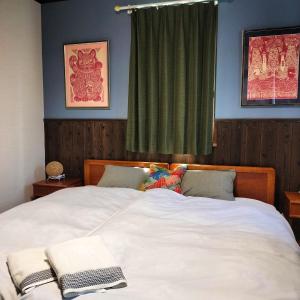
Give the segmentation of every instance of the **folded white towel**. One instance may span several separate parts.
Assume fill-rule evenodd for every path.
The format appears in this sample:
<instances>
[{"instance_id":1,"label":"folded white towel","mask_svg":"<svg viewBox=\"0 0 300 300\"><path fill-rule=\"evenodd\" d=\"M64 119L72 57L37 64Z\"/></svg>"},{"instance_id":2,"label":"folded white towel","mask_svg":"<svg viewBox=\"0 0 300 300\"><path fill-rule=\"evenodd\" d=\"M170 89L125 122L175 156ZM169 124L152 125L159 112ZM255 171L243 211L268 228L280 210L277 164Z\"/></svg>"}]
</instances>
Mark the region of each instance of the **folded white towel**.
<instances>
[{"instance_id":1,"label":"folded white towel","mask_svg":"<svg viewBox=\"0 0 300 300\"><path fill-rule=\"evenodd\" d=\"M16 289L11 279L8 268L7 263L7 257L4 253L0 252L0 300L17 300L18 298Z\"/></svg>"},{"instance_id":2,"label":"folded white towel","mask_svg":"<svg viewBox=\"0 0 300 300\"><path fill-rule=\"evenodd\" d=\"M12 253L8 255L8 265L11 276L16 286L22 293L26 293L37 286L53 281L56 279L55 273L53 272L46 256L44 248L32 248Z\"/></svg>"},{"instance_id":3,"label":"folded white towel","mask_svg":"<svg viewBox=\"0 0 300 300\"><path fill-rule=\"evenodd\" d=\"M103 243L100 237L96 236L92 236L73 240L52 246L46 250L49 261L53 268L58 278L64 297L73 297L90 292L93 292L104 288L123 287L127 285L126 280L120 267L115 262L113 258Z\"/></svg>"}]
</instances>

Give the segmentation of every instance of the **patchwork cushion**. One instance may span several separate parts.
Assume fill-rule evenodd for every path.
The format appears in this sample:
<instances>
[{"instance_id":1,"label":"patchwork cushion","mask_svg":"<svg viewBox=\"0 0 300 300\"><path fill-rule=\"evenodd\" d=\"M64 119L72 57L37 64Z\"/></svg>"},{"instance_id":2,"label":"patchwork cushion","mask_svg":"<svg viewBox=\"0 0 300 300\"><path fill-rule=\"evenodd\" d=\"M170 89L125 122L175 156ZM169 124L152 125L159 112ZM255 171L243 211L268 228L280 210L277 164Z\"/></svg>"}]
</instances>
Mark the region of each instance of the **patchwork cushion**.
<instances>
[{"instance_id":1,"label":"patchwork cushion","mask_svg":"<svg viewBox=\"0 0 300 300\"><path fill-rule=\"evenodd\" d=\"M164 188L172 190L178 193L182 193L181 186L181 180L185 172L186 172L187 166L185 165L178 166L175 170L170 170L160 167L156 165L151 165L150 167L149 178L147 178L144 184L144 188L145 190L157 188Z\"/></svg>"}]
</instances>

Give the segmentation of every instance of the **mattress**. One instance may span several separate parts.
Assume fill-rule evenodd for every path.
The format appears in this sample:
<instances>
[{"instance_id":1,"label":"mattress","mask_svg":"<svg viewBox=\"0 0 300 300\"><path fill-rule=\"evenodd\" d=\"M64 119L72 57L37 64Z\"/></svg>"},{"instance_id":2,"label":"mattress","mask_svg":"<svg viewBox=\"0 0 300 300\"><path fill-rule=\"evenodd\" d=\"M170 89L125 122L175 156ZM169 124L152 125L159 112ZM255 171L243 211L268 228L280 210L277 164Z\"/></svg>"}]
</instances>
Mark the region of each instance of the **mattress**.
<instances>
[{"instance_id":1,"label":"mattress","mask_svg":"<svg viewBox=\"0 0 300 300\"><path fill-rule=\"evenodd\" d=\"M22 296L15 293L6 268L5 260L8 253L25 248L47 246L78 237L93 235L101 236L108 249L122 268L128 283L127 287L83 295L75 299L138 300L180 300L185 299L194 300L205 299L209 300L288 299L300 299L300 252L289 224L272 206L255 200L241 198L231 201L194 197L187 197L165 189L158 189L142 192L130 189L112 188L102 188L94 186L87 186L61 190L55 193L12 209L0 215L0 293L4 299L53 300L62 299L61 293L56 283L46 284L33 290L30 294Z\"/></svg>"}]
</instances>

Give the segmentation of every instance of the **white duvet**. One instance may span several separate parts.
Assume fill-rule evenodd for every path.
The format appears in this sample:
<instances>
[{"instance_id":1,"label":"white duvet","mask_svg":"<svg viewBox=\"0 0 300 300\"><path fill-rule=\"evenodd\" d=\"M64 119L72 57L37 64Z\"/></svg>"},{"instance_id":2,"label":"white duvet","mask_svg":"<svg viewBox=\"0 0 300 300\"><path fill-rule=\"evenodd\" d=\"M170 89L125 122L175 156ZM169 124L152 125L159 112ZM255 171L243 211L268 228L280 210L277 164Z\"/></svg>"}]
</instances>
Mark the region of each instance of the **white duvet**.
<instances>
[{"instance_id":1,"label":"white duvet","mask_svg":"<svg viewBox=\"0 0 300 300\"><path fill-rule=\"evenodd\" d=\"M46 247L66 240L89 235L100 235L113 256L122 268L129 285L125 288L109 290L104 293L86 294L75 299L82 300L203 300L224 300L273 299L279 300L300 299L300 251L289 225L281 215L271 206L258 201L238 198L234 202L203 198L185 197L168 190L160 189L143 192L127 189L88 186L62 190L50 195L12 209L0 215L0 294L4 299L51 300L63 299L56 283L46 284L33 290L30 294L21 297L16 295L5 264L6 257L9 252L31 247Z\"/></svg>"}]
</instances>

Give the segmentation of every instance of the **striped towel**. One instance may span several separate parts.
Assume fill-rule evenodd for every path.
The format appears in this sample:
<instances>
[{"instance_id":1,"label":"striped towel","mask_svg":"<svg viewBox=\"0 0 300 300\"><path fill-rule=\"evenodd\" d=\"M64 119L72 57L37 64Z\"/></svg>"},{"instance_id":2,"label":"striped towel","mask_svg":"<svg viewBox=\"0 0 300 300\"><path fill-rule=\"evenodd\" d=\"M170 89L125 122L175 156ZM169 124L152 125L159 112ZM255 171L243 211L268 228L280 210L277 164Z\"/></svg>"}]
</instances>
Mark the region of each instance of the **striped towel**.
<instances>
[{"instance_id":1,"label":"striped towel","mask_svg":"<svg viewBox=\"0 0 300 300\"><path fill-rule=\"evenodd\" d=\"M122 271L121 267L117 265L113 258L103 243L100 237L96 236L92 236L68 241L57 245L52 246L46 250L47 257L57 276L59 284L62 290L63 296L67 298L79 296L79 295L107 288L125 287L127 283Z\"/></svg>"},{"instance_id":2,"label":"striped towel","mask_svg":"<svg viewBox=\"0 0 300 300\"><path fill-rule=\"evenodd\" d=\"M34 288L40 285L56 280L56 276L52 269L46 256L44 248L32 248L12 253L8 255L8 265L11 276L16 286L23 294L28 292Z\"/></svg>"}]
</instances>

